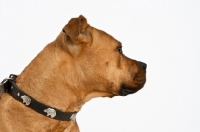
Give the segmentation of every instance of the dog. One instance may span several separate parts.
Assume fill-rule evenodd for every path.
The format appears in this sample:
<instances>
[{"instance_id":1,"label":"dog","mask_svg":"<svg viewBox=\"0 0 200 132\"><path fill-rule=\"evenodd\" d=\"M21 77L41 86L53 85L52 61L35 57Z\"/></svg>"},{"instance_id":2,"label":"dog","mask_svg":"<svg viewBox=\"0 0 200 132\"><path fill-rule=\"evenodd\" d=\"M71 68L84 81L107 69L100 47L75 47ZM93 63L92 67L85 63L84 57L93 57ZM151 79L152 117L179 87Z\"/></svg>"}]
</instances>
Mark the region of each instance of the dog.
<instances>
[{"instance_id":1,"label":"dog","mask_svg":"<svg viewBox=\"0 0 200 132\"><path fill-rule=\"evenodd\" d=\"M122 44L112 36L103 31L90 26L84 16L80 15L79 17L71 19L64 27L55 40L47 45L31 62L22 72L19 76L12 75L1 83L0 116L0 131L5 132L80 132L75 117L83 105L94 97L104 97L125 96L136 92L142 88L146 81L146 70L147 66L145 63L131 59L125 56L122 51Z\"/></svg>"}]
</instances>

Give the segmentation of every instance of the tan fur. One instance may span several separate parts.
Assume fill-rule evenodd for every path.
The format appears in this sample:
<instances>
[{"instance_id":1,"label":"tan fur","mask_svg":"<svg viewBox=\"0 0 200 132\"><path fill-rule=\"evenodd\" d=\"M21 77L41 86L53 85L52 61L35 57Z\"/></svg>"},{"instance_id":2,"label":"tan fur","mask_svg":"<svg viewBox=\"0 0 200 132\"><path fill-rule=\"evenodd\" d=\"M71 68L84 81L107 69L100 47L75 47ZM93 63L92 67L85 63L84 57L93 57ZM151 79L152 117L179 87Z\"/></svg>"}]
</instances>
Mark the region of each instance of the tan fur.
<instances>
[{"instance_id":1,"label":"tan fur","mask_svg":"<svg viewBox=\"0 0 200 132\"><path fill-rule=\"evenodd\" d=\"M136 90L136 91L142 88L145 82L145 73L135 60L130 59L118 52L117 48L121 43L103 31L97 29L89 25L83 16L79 16L78 18L72 18L67 25L63 28L63 32L60 33L56 40L46 46L32 61L17 78L16 83L18 87L39 101L45 104L67 112L80 111L82 105L91 99L97 97L111 97L119 95L120 85L123 83ZM80 132L76 121L60 121L48 118L27 107L23 104L14 99L8 94L6 93L1 96L0 103L0 132L76 132Z\"/></svg>"}]
</instances>

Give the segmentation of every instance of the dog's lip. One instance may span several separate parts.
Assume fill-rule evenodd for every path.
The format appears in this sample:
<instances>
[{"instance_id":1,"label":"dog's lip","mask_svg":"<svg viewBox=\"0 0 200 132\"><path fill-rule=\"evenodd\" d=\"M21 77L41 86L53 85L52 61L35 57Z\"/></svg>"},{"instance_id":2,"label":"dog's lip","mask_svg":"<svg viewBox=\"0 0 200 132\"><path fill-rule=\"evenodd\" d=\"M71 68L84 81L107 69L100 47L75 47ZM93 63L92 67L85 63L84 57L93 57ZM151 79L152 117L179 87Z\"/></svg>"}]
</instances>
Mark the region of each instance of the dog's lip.
<instances>
[{"instance_id":1,"label":"dog's lip","mask_svg":"<svg viewBox=\"0 0 200 132\"><path fill-rule=\"evenodd\" d=\"M121 96L125 96L131 94L136 93L138 90L127 88L121 88L119 92L119 93Z\"/></svg>"},{"instance_id":2,"label":"dog's lip","mask_svg":"<svg viewBox=\"0 0 200 132\"><path fill-rule=\"evenodd\" d=\"M124 96L135 93L141 88L136 88L128 86L124 84L121 84L119 92L119 95Z\"/></svg>"}]
</instances>

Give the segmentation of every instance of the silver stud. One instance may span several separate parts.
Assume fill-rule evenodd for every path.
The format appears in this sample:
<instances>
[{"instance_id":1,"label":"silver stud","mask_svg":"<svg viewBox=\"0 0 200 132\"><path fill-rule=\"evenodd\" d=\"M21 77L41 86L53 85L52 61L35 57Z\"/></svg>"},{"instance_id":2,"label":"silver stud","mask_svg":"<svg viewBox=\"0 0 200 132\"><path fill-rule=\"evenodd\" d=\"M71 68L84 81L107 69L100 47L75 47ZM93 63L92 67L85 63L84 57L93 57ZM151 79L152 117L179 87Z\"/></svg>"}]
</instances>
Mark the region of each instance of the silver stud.
<instances>
[{"instance_id":1,"label":"silver stud","mask_svg":"<svg viewBox=\"0 0 200 132\"><path fill-rule=\"evenodd\" d=\"M29 97L25 95L21 96L22 100L23 98L23 103L25 103L25 105L29 105L31 102L31 101L30 97Z\"/></svg>"},{"instance_id":2,"label":"silver stud","mask_svg":"<svg viewBox=\"0 0 200 132\"><path fill-rule=\"evenodd\" d=\"M49 117L54 118L56 115L56 111L55 110L51 108L48 108L43 111L47 113L47 116L51 116Z\"/></svg>"},{"instance_id":3,"label":"silver stud","mask_svg":"<svg viewBox=\"0 0 200 132\"><path fill-rule=\"evenodd\" d=\"M17 93L17 96L20 96L20 93Z\"/></svg>"}]
</instances>

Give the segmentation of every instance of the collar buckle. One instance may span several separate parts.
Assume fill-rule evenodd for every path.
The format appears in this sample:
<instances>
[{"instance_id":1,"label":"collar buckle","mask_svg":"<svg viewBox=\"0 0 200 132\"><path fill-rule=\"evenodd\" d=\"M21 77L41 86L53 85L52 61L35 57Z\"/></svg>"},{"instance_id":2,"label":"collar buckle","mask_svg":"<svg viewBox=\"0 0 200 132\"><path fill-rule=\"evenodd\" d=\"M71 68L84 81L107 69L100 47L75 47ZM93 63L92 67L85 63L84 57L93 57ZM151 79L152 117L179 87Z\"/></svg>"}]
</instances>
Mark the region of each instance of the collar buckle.
<instances>
[{"instance_id":1,"label":"collar buckle","mask_svg":"<svg viewBox=\"0 0 200 132\"><path fill-rule=\"evenodd\" d=\"M10 80L15 82L15 80L17 77L17 75L12 74L11 73L9 77L4 79L0 84L0 97L1 95L2 94L6 92L8 92L7 86L8 84L9 79Z\"/></svg>"}]
</instances>

